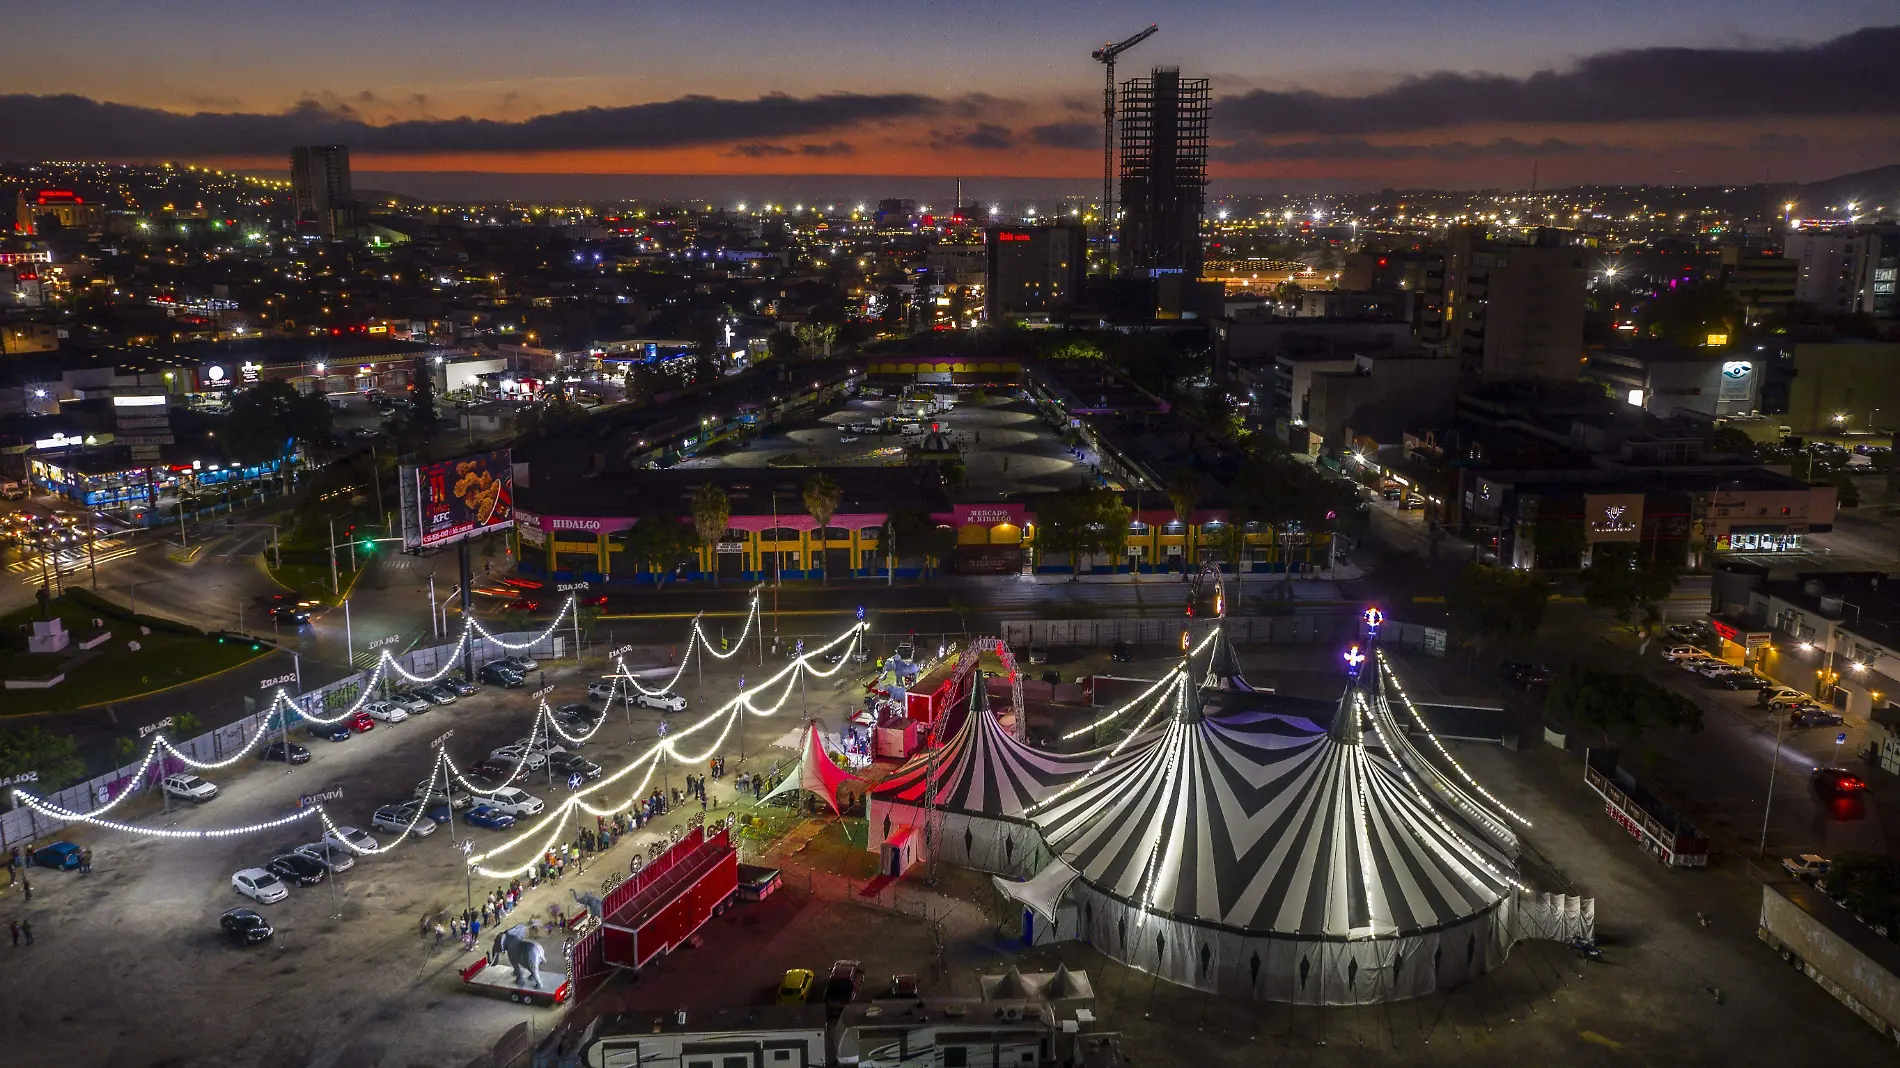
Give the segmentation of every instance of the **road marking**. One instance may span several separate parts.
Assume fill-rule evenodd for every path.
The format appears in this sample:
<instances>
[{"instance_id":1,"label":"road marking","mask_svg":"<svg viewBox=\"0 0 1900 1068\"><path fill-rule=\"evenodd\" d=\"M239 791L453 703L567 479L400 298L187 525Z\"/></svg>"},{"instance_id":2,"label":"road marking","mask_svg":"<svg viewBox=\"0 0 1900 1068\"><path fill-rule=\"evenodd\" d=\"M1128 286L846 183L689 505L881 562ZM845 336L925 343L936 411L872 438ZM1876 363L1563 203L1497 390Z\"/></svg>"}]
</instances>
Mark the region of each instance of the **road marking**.
<instances>
[{"instance_id":1,"label":"road marking","mask_svg":"<svg viewBox=\"0 0 1900 1068\"><path fill-rule=\"evenodd\" d=\"M1601 1045L1613 1051L1620 1051L1623 1047L1623 1043L1612 1039L1590 1030L1586 1030L1579 1033L1579 1037L1586 1041Z\"/></svg>"}]
</instances>

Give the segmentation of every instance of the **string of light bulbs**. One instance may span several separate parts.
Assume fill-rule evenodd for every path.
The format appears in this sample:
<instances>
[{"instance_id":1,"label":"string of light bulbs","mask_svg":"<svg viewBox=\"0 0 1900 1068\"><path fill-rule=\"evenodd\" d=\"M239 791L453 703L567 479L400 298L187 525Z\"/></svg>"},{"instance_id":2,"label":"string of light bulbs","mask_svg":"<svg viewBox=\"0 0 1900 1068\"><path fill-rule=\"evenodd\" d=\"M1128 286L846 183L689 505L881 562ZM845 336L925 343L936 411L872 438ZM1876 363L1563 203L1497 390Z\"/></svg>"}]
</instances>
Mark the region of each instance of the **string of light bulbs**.
<instances>
[{"instance_id":1,"label":"string of light bulbs","mask_svg":"<svg viewBox=\"0 0 1900 1068\"><path fill-rule=\"evenodd\" d=\"M1532 826L1531 821L1500 801L1473 778L1467 770L1451 755L1442 742L1430 728L1421 713L1392 670L1383 650L1377 650L1381 670L1380 674L1398 693L1418 727L1463 780L1494 806L1527 829Z\"/></svg>"}]
</instances>

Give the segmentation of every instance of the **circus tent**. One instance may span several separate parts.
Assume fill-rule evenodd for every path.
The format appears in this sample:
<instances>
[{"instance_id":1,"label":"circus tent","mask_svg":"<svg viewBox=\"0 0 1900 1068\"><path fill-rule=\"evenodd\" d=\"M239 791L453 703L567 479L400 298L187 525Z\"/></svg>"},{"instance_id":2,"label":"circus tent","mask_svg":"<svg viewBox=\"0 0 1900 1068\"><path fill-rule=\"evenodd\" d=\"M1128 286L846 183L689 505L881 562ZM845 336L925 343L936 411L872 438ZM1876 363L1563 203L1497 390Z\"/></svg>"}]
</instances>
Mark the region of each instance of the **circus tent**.
<instances>
[{"instance_id":1,"label":"circus tent","mask_svg":"<svg viewBox=\"0 0 1900 1068\"><path fill-rule=\"evenodd\" d=\"M849 782L863 783L860 778L843 769L832 757L834 750L818 723L814 721L806 724L798 750L799 756L795 764L784 777L761 801L792 792L802 790L818 796L836 813L840 812L839 789Z\"/></svg>"}]
</instances>

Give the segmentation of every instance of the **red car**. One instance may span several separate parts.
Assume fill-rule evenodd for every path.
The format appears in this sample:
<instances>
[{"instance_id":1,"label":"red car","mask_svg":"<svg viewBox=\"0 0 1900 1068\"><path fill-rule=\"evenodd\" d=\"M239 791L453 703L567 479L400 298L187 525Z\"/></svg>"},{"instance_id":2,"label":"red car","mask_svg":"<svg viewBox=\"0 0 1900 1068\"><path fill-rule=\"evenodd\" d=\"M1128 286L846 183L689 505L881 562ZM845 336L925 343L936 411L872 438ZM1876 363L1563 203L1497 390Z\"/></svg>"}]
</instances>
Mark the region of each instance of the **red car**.
<instances>
[{"instance_id":1,"label":"red car","mask_svg":"<svg viewBox=\"0 0 1900 1068\"><path fill-rule=\"evenodd\" d=\"M362 733L372 730L375 725L374 719L366 712L358 712L346 723L355 733Z\"/></svg>"},{"instance_id":2,"label":"red car","mask_svg":"<svg viewBox=\"0 0 1900 1068\"><path fill-rule=\"evenodd\" d=\"M840 960L835 962L825 987L824 1000L829 1014L835 1016L841 1014L844 1007L856 998L862 985L865 973L859 961L852 960Z\"/></svg>"},{"instance_id":3,"label":"red car","mask_svg":"<svg viewBox=\"0 0 1900 1068\"><path fill-rule=\"evenodd\" d=\"M515 612L532 613L538 611L540 606L538 601L522 598L518 598L505 605L506 610Z\"/></svg>"},{"instance_id":4,"label":"red car","mask_svg":"<svg viewBox=\"0 0 1900 1068\"><path fill-rule=\"evenodd\" d=\"M581 606L594 607L606 607L608 600L607 596L603 594L578 598L577 604Z\"/></svg>"}]
</instances>

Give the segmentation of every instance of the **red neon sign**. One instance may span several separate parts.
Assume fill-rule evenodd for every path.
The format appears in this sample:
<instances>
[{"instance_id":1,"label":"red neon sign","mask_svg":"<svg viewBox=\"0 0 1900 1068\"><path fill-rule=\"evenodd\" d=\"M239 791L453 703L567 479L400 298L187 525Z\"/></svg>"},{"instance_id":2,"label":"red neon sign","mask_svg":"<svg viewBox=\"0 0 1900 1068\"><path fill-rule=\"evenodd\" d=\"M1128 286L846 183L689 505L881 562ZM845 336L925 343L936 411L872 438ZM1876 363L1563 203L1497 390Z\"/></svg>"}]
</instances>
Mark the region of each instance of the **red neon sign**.
<instances>
[{"instance_id":1,"label":"red neon sign","mask_svg":"<svg viewBox=\"0 0 1900 1068\"><path fill-rule=\"evenodd\" d=\"M1730 641L1738 640L1738 631L1736 627L1718 620L1710 620L1711 628L1721 637Z\"/></svg>"},{"instance_id":2,"label":"red neon sign","mask_svg":"<svg viewBox=\"0 0 1900 1068\"><path fill-rule=\"evenodd\" d=\"M998 232L997 237L998 241L1010 242L1014 242L1018 241L1025 242L1032 240L1032 236L1026 233L1006 232Z\"/></svg>"}]
</instances>

